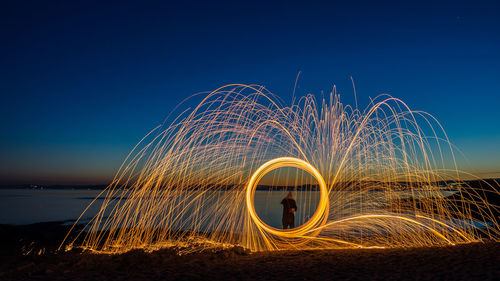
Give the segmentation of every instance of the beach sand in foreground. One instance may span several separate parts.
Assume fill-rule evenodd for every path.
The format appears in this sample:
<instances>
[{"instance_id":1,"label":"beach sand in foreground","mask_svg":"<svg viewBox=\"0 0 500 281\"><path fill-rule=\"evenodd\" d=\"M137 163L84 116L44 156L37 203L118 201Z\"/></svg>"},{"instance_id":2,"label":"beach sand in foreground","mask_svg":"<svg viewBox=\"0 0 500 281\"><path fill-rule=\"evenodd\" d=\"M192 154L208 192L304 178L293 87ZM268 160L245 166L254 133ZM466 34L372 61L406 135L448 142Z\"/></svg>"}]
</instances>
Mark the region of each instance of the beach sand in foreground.
<instances>
[{"instance_id":1,"label":"beach sand in foreground","mask_svg":"<svg viewBox=\"0 0 500 281\"><path fill-rule=\"evenodd\" d=\"M43 255L32 254L26 255L15 254L18 249L13 246L14 239L29 239L22 236L24 231L29 230L30 235L37 235L32 227L2 226L2 253L0 261L0 280L187 280L375 280L496 280L500 274L500 243L494 242L463 244L456 246L396 249L353 249L302 251L287 251L250 253L239 248L210 251L179 256L175 251L168 249L147 253L138 250L119 255L92 254L75 251L55 253L49 250ZM39 228L37 237L42 237L36 243L40 244L47 243L47 250L55 246L58 239L64 232L56 231L41 233ZM39 226L46 230L48 226Z\"/></svg>"}]
</instances>

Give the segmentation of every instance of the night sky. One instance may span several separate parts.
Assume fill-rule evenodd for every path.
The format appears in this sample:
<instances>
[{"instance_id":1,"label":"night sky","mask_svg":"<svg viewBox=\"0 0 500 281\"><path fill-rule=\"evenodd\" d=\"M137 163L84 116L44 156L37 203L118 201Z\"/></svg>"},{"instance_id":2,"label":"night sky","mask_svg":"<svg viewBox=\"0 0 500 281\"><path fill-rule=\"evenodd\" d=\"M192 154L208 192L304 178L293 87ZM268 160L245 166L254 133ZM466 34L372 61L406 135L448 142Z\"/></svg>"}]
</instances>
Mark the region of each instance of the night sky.
<instances>
[{"instance_id":1,"label":"night sky","mask_svg":"<svg viewBox=\"0 0 500 281\"><path fill-rule=\"evenodd\" d=\"M336 1L328 6L307 1L255 1L227 4L209 1L176 3L139 1L135 3L126 1L3 1L0 10L1 97L0 184L103 184L109 181L133 146L148 132L162 122L178 103L193 94L211 90L228 83L260 84L290 103L296 77L300 73L296 95L329 93L335 83L344 103L354 104L350 75L355 80L360 108L367 106L370 98L385 92L402 99L413 109L426 111L438 118L453 143L461 149L466 157L459 157L460 168L488 177L500 175L500 2L496 1L393 1Z\"/></svg>"}]
</instances>

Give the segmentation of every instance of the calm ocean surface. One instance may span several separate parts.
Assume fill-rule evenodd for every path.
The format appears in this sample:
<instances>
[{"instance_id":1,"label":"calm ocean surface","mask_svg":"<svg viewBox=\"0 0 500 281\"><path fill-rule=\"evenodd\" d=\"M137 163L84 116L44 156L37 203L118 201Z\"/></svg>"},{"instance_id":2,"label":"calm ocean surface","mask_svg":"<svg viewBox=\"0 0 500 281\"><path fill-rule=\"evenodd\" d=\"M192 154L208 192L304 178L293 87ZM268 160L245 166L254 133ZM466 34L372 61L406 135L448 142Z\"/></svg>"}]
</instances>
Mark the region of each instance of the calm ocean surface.
<instances>
[{"instance_id":1,"label":"calm ocean surface","mask_svg":"<svg viewBox=\"0 0 500 281\"><path fill-rule=\"evenodd\" d=\"M102 190L73 190L67 189L63 190L49 189L0 189L0 224L13 224L17 225L30 224L39 222L58 221L70 221L78 218L83 211ZM287 192L269 191L257 191L255 195L255 207L260 217L268 224L275 227L281 227L282 206L280 205L281 199L285 196ZM319 192L295 192L294 196L297 201L298 209L296 217L296 226L306 221L314 213L319 197ZM97 200L83 216L82 223L88 222L99 210L102 200ZM370 202L374 206L384 203L380 196L377 196L380 192L373 191ZM335 197L342 198L339 193L332 192L330 202L335 202ZM408 192L398 192L401 198L409 196ZM444 196L450 195L452 192L443 191Z\"/></svg>"}]
</instances>

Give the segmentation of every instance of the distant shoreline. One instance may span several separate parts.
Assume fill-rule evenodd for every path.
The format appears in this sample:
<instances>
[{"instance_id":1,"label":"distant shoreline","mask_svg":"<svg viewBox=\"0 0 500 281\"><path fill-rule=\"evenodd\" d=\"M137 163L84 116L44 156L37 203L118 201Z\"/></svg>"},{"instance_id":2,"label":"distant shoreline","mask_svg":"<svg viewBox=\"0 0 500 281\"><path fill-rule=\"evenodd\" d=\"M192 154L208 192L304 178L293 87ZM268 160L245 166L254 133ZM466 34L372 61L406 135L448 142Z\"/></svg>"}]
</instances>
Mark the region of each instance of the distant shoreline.
<instances>
[{"instance_id":1,"label":"distant shoreline","mask_svg":"<svg viewBox=\"0 0 500 281\"><path fill-rule=\"evenodd\" d=\"M82 190L100 190L104 189L108 186L107 184L91 185L44 185L24 184L21 184L17 185L0 185L0 189L26 189L39 190L46 189L67 190L77 189Z\"/></svg>"},{"instance_id":2,"label":"distant shoreline","mask_svg":"<svg viewBox=\"0 0 500 281\"><path fill-rule=\"evenodd\" d=\"M45 189L58 190L102 190L108 187L109 184L79 185L73 184L43 185L35 184L15 184L11 185L5 184L1 184L0 189L24 189L41 190ZM450 180L434 182L437 187L440 187L444 190L448 189L450 184L457 183L463 183L473 188L481 185L485 182L496 186L500 182L500 178L484 178L486 179L474 180L464 180L460 181ZM288 190L312 190L318 188L318 186L314 184L308 184L297 186L277 186L263 185L264 184L257 186L257 190L283 189ZM400 191L405 190L405 186L409 182L392 182L392 184L400 184ZM362 186L368 186L371 184L381 184L381 182L371 181L362 182ZM234 186L227 185L229 186L221 186L214 189L226 190L230 190L234 188ZM191 189L196 191L197 187L191 187L186 189L187 190ZM374 188L370 190L385 190L382 188ZM347 185L352 183L339 183L339 185ZM430 183L421 183L425 185Z\"/></svg>"}]
</instances>

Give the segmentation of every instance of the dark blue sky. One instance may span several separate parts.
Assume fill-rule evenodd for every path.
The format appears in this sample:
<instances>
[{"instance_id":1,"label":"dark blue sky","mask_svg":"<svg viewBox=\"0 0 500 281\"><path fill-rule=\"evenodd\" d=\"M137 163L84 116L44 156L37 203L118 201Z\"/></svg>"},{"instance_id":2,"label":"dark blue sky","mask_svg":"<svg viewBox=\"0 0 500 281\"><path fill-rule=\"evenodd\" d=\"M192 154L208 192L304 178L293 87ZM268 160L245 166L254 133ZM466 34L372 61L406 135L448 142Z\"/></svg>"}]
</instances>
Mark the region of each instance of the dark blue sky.
<instances>
[{"instance_id":1,"label":"dark blue sky","mask_svg":"<svg viewBox=\"0 0 500 281\"><path fill-rule=\"evenodd\" d=\"M181 100L195 93L211 90L228 83L254 83L263 85L289 103L297 73L301 72L296 95L327 92L336 84L346 103L354 103L349 75L354 77L360 106L366 106L370 98L385 92L400 98L413 108L431 113L441 121L453 143L462 149L470 163L461 160L460 166L485 176L500 175L500 8L498 1L393 1L333 1L328 5L302 1L269 1L226 4L208 1L179 3L139 1L135 2L73 1L9 1L0 8L1 100L0 183L104 183L109 180L131 148L148 132L162 121Z\"/></svg>"}]
</instances>

